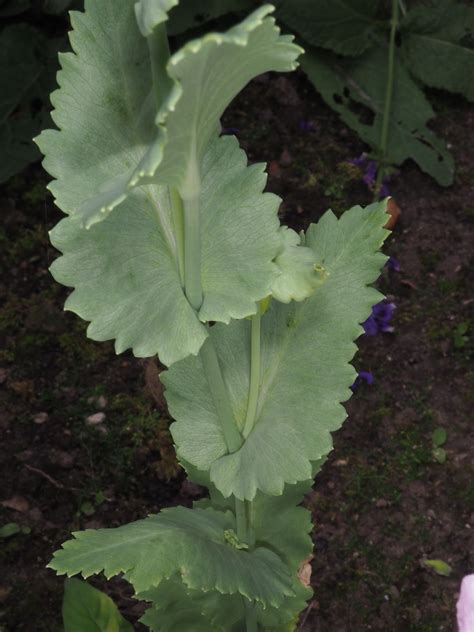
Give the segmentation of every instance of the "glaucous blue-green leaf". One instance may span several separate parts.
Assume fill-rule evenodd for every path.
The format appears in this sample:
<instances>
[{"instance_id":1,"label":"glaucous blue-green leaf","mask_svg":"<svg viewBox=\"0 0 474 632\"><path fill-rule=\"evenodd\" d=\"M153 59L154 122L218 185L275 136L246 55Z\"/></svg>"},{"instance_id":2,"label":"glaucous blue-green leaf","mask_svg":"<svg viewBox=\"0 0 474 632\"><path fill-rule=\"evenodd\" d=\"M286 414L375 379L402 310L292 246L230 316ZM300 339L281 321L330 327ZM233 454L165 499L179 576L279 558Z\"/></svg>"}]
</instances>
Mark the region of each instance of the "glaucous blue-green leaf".
<instances>
[{"instance_id":1,"label":"glaucous blue-green leaf","mask_svg":"<svg viewBox=\"0 0 474 632\"><path fill-rule=\"evenodd\" d=\"M66 542L60 550L56 552L49 566L59 573L71 576L81 573L85 578L103 571L107 579L122 572L138 593L142 592L177 574L188 588L204 591L214 590L223 594L238 594L261 603L264 607L271 606L278 607L286 597L292 596L291 579L287 567L278 556L268 548L258 547L250 551L237 548L231 545L226 534L236 529L235 518L231 513L207 509L176 507L127 525L112 529L88 530L74 533L74 539Z\"/></svg>"},{"instance_id":2,"label":"glaucous blue-green leaf","mask_svg":"<svg viewBox=\"0 0 474 632\"><path fill-rule=\"evenodd\" d=\"M256 10L242 22L224 33L211 33L199 39L191 41L173 55L166 66L174 85L157 115L156 124L160 133L138 166L130 181L133 186L143 179L154 177L163 182L172 184L185 193L193 184L194 170L199 166L209 140L218 128L220 118L228 104L252 78L269 70L284 72L294 69L302 49L292 43L293 36L281 36L274 19L268 16L273 10L270 4Z\"/></svg>"},{"instance_id":3,"label":"glaucous blue-green leaf","mask_svg":"<svg viewBox=\"0 0 474 632\"><path fill-rule=\"evenodd\" d=\"M191 174L198 170L210 139L218 130L220 116L233 97L256 75L269 70L283 71L293 69L301 49L293 44L291 36L282 36L273 19L267 15L272 9L268 6L261 7L245 20L225 33L212 33L188 43L171 57L166 66L170 81L163 85L159 110L153 94L161 88L153 85L147 38L142 35L136 21L133 0L85 0L85 13L72 13L70 40L74 52L60 56L62 69L58 74L59 89L50 97L54 107L52 117L59 129L45 131L37 141L45 157L44 166L56 180L49 186L59 207L67 214L78 215L87 227L104 219L108 213L124 201L134 186L152 182L175 186L183 192L190 186ZM144 0L136 5L141 27L149 31L158 17L155 12L170 6L170 2L148 3Z\"/></svg>"},{"instance_id":4,"label":"glaucous blue-green leaf","mask_svg":"<svg viewBox=\"0 0 474 632\"><path fill-rule=\"evenodd\" d=\"M198 318L185 297L180 281L169 194L167 187L147 186L135 189L128 198L108 219L85 230L76 217L68 217L59 222L50 234L52 243L64 254L52 264L51 271L57 282L75 288L64 307L90 322L87 335L94 340L116 339L116 349L118 353L130 347L138 358L158 355L163 363L168 365L188 355L197 353L208 333L200 321L212 320L228 322L232 318L242 318L256 311L255 302L270 294L271 286L279 271L272 261L279 251L281 240L277 215L279 200L274 194L262 193L266 183L264 165L247 166L246 157L234 137L223 137L212 142L203 160L203 178L201 194L202 253L202 282L204 298Z\"/></svg>"},{"instance_id":5,"label":"glaucous blue-green leaf","mask_svg":"<svg viewBox=\"0 0 474 632\"><path fill-rule=\"evenodd\" d=\"M378 0L276 0L277 17L312 45L330 49L340 55L357 56L372 46L374 42L374 34L377 28L376 14L379 6Z\"/></svg>"},{"instance_id":6,"label":"glaucous blue-green leaf","mask_svg":"<svg viewBox=\"0 0 474 632\"><path fill-rule=\"evenodd\" d=\"M286 598L278 608L255 605L258 623L266 630L277 632L286 632L293 631L299 614L306 606L307 600L311 598L312 591L301 583L297 577L297 573L302 561L308 559L312 550L312 542L309 536L312 526L309 511L295 505L301 502L304 492L311 488L312 480L297 485L286 486L283 496L266 496L258 492L252 506L252 528L257 544L265 546L276 552L287 564L293 577L292 587L295 595ZM209 629L209 624L217 632L240 631L239 622L245 619L245 603L236 595L223 595L213 591L207 593L189 589L177 578L163 582L156 588L139 595L140 598L151 601L152 606L141 620L153 630L164 632L172 632L176 629L203 631ZM211 486L212 502L215 506L232 509L234 502L230 499L225 499ZM211 501L203 500L196 504L201 507L211 507Z\"/></svg>"},{"instance_id":7,"label":"glaucous blue-green leaf","mask_svg":"<svg viewBox=\"0 0 474 632\"><path fill-rule=\"evenodd\" d=\"M135 16L133 0L104 0L100 2L85 0L85 12L71 12L72 30L69 37L73 52L59 55L61 69L56 77L60 88L50 96L53 107L52 118L59 129L44 131L36 141L45 156L43 163L46 169L55 179L49 186L59 207L68 215L78 214L86 226L104 218L105 214L126 198L128 179L156 134L154 122L156 107L152 91L151 67L146 37L141 34Z\"/></svg>"},{"instance_id":8,"label":"glaucous blue-green leaf","mask_svg":"<svg viewBox=\"0 0 474 632\"><path fill-rule=\"evenodd\" d=\"M114 602L109 596L85 582L71 577L65 583L63 604L62 609L64 628L64 632L134 632L131 624L123 618Z\"/></svg>"},{"instance_id":9,"label":"glaucous blue-green leaf","mask_svg":"<svg viewBox=\"0 0 474 632\"><path fill-rule=\"evenodd\" d=\"M339 428L347 415L341 403L349 398L356 371L348 364L356 351L354 341L363 331L360 324L369 316L372 306L381 300L380 293L368 285L375 281L386 258L378 251L388 232L383 227L386 222L385 202L364 208L354 207L338 220L332 212L326 213L317 225L311 225L304 242L316 253L317 263L326 269L329 278L307 301L287 305L274 301L262 319L261 375L255 427L239 450L229 455L200 358L191 357L177 363L162 375L170 411L176 421L171 427L179 456L201 470L210 470L211 481L224 496L234 495L240 499L253 500L258 490L271 495L281 495L285 484L308 480L312 474L311 463L324 457L332 448L331 432ZM237 426L243 429L249 392L250 326L249 321L238 321L226 327L217 324L209 330L218 356Z\"/></svg>"},{"instance_id":10,"label":"glaucous blue-green leaf","mask_svg":"<svg viewBox=\"0 0 474 632\"><path fill-rule=\"evenodd\" d=\"M474 101L474 82L465 79L474 76L474 7L448 0L438 0L428 8L424 6L416 6L407 15L401 26L402 30L402 50L408 70L418 79L429 86L463 94L468 100Z\"/></svg>"},{"instance_id":11,"label":"glaucous blue-green leaf","mask_svg":"<svg viewBox=\"0 0 474 632\"><path fill-rule=\"evenodd\" d=\"M151 35L157 26L168 20L168 12L179 3L179 0L139 0L135 2L135 13L140 31L145 36Z\"/></svg>"},{"instance_id":12,"label":"glaucous blue-green leaf","mask_svg":"<svg viewBox=\"0 0 474 632\"><path fill-rule=\"evenodd\" d=\"M377 151L380 143L385 100L388 49L380 45L356 59L343 59L331 53L308 47L301 66L329 106L339 113L342 120L359 134L362 139ZM452 183L454 172L454 161L444 142L427 127L428 121L434 117L434 112L419 86L413 80L400 60L400 54L396 53L395 60L393 98L390 113L387 152L387 159L390 163L398 165L411 158L418 164L421 169L436 179L439 184L446 186ZM353 110L354 102L368 109L364 114Z\"/></svg>"},{"instance_id":13,"label":"glaucous blue-green leaf","mask_svg":"<svg viewBox=\"0 0 474 632\"><path fill-rule=\"evenodd\" d=\"M317 287L323 283L326 277L323 269L316 265L315 254L312 250L301 245L301 238L296 232L283 225L279 230L282 237L281 248L275 260L280 272L272 286L272 297L283 303L288 303L292 300L301 301L311 295Z\"/></svg>"}]
</instances>

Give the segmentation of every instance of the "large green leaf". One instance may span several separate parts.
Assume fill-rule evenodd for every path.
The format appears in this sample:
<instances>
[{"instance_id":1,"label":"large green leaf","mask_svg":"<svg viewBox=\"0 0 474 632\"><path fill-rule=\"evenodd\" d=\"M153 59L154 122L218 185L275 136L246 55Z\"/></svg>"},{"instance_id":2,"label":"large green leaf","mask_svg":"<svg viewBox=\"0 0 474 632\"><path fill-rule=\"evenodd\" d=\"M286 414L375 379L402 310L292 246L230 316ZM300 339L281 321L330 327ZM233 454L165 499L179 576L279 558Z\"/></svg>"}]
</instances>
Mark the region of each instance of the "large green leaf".
<instances>
[{"instance_id":1,"label":"large green leaf","mask_svg":"<svg viewBox=\"0 0 474 632\"><path fill-rule=\"evenodd\" d=\"M149 186L137 188L106 222L94 225L88 230L82 228L77 218L64 218L51 233L52 244L65 254L55 261L51 269L56 281L75 288L65 307L91 322L87 333L94 340L116 339L117 353L131 347L136 356L145 357L158 354L163 363L169 364L191 353L196 354L208 334L189 304L182 290L177 264L168 191L166 187ZM255 303L269 294L279 268L271 262L279 251L281 240L277 215L279 199L268 193L262 194L266 181L263 164L247 167L245 155L234 137L223 137L212 142L203 161L203 183L201 197L202 235L202 280L204 299L199 315L202 321L215 320L227 322L232 318L242 318L256 311Z\"/></svg>"},{"instance_id":2,"label":"large green leaf","mask_svg":"<svg viewBox=\"0 0 474 632\"><path fill-rule=\"evenodd\" d=\"M110 597L85 582L72 578L66 581L62 608L64 628L64 632L133 632L133 626L122 617L117 607Z\"/></svg>"},{"instance_id":3,"label":"large green leaf","mask_svg":"<svg viewBox=\"0 0 474 632\"><path fill-rule=\"evenodd\" d=\"M287 598L278 608L256 606L257 618L265 630L289 632L289 623L296 621L299 612L304 609L306 602L311 596L311 590L303 586L297 578L297 572L302 562L310 556L312 549L312 541L308 534L312 528L310 512L297 505L311 486L313 480L286 487L283 496L266 496L258 492L251 508L253 534L258 546L265 546L276 552L287 564L294 579L292 584L295 595ZM224 595L214 592L204 593L200 591L187 589L177 577L167 582L162 582L159 587L138 596L153 603L142 620L152 629L166 632L181 629L196 631L208 630L211 623L215 631L241 630L238 625L245 617L245 603L235 595ZM234 499L225 499L210 482L206 472L193 472L194 478L211 489L211 499L197 502L198 507L217 507L221 509L234 509Z\"/></svg>"},{"instance_id":4,"label":"large green leaf","mask_svg":"<svg viewBox=\"0 0 474 632\"><path fill-rule=\"evenodd\" d=\"M175 578L161 583L159 587L139 596L152 602L152 606L146 612L141 621L151 629L160 632L174 632L178 630L189 632L245 632L245 601L237 595L223 595L214 591L206 592L186 589L183 583ZM304 609L310 592L296 578L292 584L296 595L288 598L277 608L270 607L264 608L259 605L254 606L258 622L266 632L294 632L299 613Z\"/></svg>"},{"instance_id":5,"label":"large green leaf","mask_svg":"<svg viewBox=\"0 0 474 632\"><path fill-rule=\"evenodd\" d=\"M341 55L356 56L370 48L374 42L374 34L377 28L376 14L379 4L379 0L276 0L278 18L312 45L330 49Z\"/></svg>"},{"instance_id":6,"label":"large green leaf","mask_svg":"<svg viewBox=\"0 0 474 632\"><path fill-rule=\"evenodd\" d=\"M382 46L368 52L358 59L342 59L330 53L315 49L309 48L302 61L303 68L328 105L338 112L342 120L359 134L362 139L377 151L380 145L385 99L388 50ZM396 54L396 61L392 104L390 112L387 158L390 163L398 165L411 157L421 169L436 179L438 183L445 186L452 183L454 172L453 158L446 148L445 143L434 134L427 126L428 121L434 117L434 113L422 91L411 78L404 66L400 62L400 54ZM374 122L367 121L368 115L352 108L355 102L359 109L364 105Z\"/></svg>"},{"instance_id":7,"label":"large green leaf","mask_svg":"<svg viewBox=\"0 0 474 632\"><path fill-rule=\"evenodd\" d=\"M470 100L474 100L474 82L466 79L474 76L474 8L448 0L437 0L430 8L419 6L410 11L401 26L403 30L402 41L402 49L408 69L421 81L429 86L460 93Z\"/></svg>"},{"instance_id":8,"label":"large green leaf","mask_svg":"<svg viewBox=\"0 0 474 632\"><path fill-rule=\"evenodd\" d=\"M193 632L209 632L211 624L213 632L229 632L241 619L245 612L244 603L242 597L238 595L223 595L215 591L205 592L188 589L178 577L164 581L156 588L139 595L140 598L151 602L151 606L140 621L153 630L161 632L174 632L178 630Z\"/></svg>"},{"instance_id":9,"label":"large green leaf","mask_svg":"<svg viewBox=\"0 0 474 632\"><path fill-rule=\"evenodd\" d=\"M81 572L85 578L103 571L108 578L123 572L125 577L134 587L137 592L142 592L177 574L188 588L204 591L214 590L223 594L238 594L267 606L279 606L287 596L292 596L291 579L287 567L277 555L267 548L260 547L247 551L232 546L227 535L229 531L234 532L236 528L234 514L208 509L189 509L177 507L164 510L159 514L115 529L88 530L74 533L74 539L65 543L62 549L56 552L49 566L61 574L74 575Z\"/></svg>"},{"instance_id":10,"label":"large green leaf","mask_svg":"<svg viewBox=\"0 0 474 632\"><path fill-rule=\"evenodd\" d=\"M157 114L153 92L147 38L143 37L135 20L133 0L85 0L85 13L73 13L70 37L73 52L60 56L62 69L58 74L59 89L50 97L55 108L52 115L59 129L45 131L37 141L45 157L44 166L56 179L50 186L60 208L68 214L79 215L86 227L103 220L110 211L121 203L135 186L152 182L176 186L183 192L188 188L191 176L200 165L210 139L217 131L220 117L228 104L250 79L263 72L271 70L286 71L293 69L301 49L293 44L291 36L282 36L273 19L267 15L272 9L267 5L258 9L242 23L222 34L214 33L188 43L171 57L166 65L171 88L161 95L161 106ZM138 14L142 26L156 22L153 6L141 1ZM159 5L160 10L171 4L167 2ZM145 10L149 6L152 16Z\"/></svg>"},{"instance_id":11,"label":"large green leaf","mask_svg":"<svg viewBox=\"0 0 474 632\"><path fill-rule=\"evenodd\" d=\"M356 371L348 364L357 349L353 342L363 331L360 324L369 316L372 305L381 299L379 292L367 285L375 281L385 260L379 249L387 233L383 226L386 222L385 204L381 203L365 208L356 207L345 213L339 221L330 211L307 232L306 245L316 253L318 261L328 271L328 279L312 296L302 303L281 304L274 301L262 320L262 365L256 425L238 452L228 454L213 399L199 358L188 358L174 365L162 377L171 414L177 420L171 427L179 456L201 470L210 470L211 481L227 498L231 493L241 499L253 500L258 490L271 495L281 495L285 484L308 480L312 474L311 462L323 457L333 448L330 432L339 428L347 415L341 403L350 397ZM241 429L245 420L249 386L249 321L239 321L225 327L218 324L211 328L211 336L217 352L236 422Z\"/></svg>"},{"instance_id":12,"label":"large green leaf","mask_svg":"<svg viewBox=\"0 0 474 632\"><path fill-rule=\"evenodd\" d=\"M137 18L137 22L140 30L144 36L152 35L157 26L167 21L169 11L179 3L179 0L138 0L135 4L135 13Z\"/></svg>"}]
</instances>

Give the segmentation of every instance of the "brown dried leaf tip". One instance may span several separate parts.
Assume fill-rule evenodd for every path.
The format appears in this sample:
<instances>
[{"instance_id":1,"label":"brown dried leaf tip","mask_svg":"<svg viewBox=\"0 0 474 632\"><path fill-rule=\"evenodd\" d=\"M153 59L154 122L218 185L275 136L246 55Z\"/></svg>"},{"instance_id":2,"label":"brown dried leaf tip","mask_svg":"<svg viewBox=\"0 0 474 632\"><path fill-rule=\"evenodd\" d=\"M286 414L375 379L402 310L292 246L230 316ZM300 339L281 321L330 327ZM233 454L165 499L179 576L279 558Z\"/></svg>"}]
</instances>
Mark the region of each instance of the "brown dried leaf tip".
<instances>
[{"instance_id":1,"label":"brown dried leaf tip","mask_svg":"<svg viewBox=\"0 0 474 632\"><path fill-rule=\"evenodd\" d=\"M395 226L401 215L401 211L399 207L393 198L389 198L387 204L387 213L390 217L384 227L388 230L393 230Z\"/></svg>"}]
</instances>

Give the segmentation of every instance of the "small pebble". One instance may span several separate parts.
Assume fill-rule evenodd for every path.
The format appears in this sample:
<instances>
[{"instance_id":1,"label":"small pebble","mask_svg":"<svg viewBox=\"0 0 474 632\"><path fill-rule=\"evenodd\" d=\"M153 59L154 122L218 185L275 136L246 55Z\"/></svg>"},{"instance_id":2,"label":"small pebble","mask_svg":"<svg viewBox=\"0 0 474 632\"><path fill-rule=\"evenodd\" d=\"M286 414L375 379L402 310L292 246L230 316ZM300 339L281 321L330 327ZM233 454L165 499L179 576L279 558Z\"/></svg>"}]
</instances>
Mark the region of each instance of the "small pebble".
<instances>
[{"instance_id":1,"label":"small pebble","mask_svg":"<svg viewBox=\"0 0 474 632\"><path fill-rule=\"evenodd\" d=\"M97 402L97 406L101 409L107 408L106 407L108 402L105 396L102 395L98 397Z\"/></svg>"},{"instance_id":2,"label":"small pebble","mask_svg":"<svg viewBox=\"0 0 474 632\"><path fill-rule=\"evenodd\" d=\"M38 412L33 418L34 423L40 425L46 422L49 418L48 413L44 412Z\"/></svg>"},{"instance_id":3,"label":"small pebble","mask_svg":"<svg viewBox=\"0 0 474 632\"><path fill-rule=\"evenodd\" d=\"M94 414L87 417L85 421L87 425L92 426L94 426L100 424L104 421L106 416L104 412L98 412Z\"/></svg>"}]
</instances>

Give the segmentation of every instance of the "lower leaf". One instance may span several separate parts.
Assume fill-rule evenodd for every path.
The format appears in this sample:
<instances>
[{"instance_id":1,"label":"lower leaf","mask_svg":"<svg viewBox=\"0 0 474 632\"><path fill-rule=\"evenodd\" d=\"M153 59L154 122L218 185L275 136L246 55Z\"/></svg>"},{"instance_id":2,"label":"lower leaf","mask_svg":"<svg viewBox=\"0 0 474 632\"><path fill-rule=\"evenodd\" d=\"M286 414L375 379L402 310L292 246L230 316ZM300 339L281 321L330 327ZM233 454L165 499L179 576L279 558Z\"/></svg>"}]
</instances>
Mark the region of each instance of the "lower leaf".
<instances>
[{"instance_id":1,"label":"lower leaf","mask_svg":"<svg viewBox=\"0 0 474 632\"><path fill-rule=\"evenodd\" d=\"M188 589L178 578L172 578L155 589L139 595L139 597L151 602L151 606L140 621L156 632L173 632L180 630L192 632L245 632L246 607L244 599L237 595L223 595L214 591L205 592ZM286 598L278 608L256 606L256 620L266 632L293 632L299 614L305 607L310 592L295 579L292 586L296 596Z\"/></svg>"},{"instance_id":2,"label":"lower leaf","mask_svg":"<svg viewBox=\"0 0 474 632\"><path fill-rule=\"evenodd\" d=\"M178 573L187 588L230 595L237 594L260 603L264 607L272 606L278 607L286 597L293 596L292 582L289 570L277 554L267 548L261 546L249 551L231 546L225 533L236 528L234 516L230 513L208 509L176 507L127 525L111 529L89 530L73 533L74 539L67 542L55 554L49 566L60 574L75 575L80 572L85 578L103 571L107 578L122 573L138 593L156 586Z\"/></svg>"}]
</instances>

